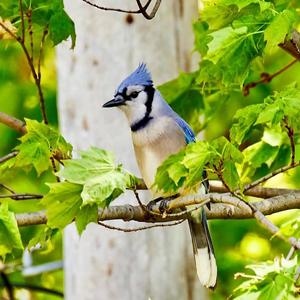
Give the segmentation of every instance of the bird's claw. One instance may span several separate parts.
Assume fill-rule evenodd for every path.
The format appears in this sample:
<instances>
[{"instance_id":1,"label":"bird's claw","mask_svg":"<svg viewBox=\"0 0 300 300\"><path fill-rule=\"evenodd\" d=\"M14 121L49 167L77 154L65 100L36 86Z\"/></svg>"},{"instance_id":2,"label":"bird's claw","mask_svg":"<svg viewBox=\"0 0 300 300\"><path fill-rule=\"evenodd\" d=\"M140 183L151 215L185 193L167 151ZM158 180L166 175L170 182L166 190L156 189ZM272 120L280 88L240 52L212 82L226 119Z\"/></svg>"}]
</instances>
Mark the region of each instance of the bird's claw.
<instances>
[{"instance_id":1,"label":"bird's claw","mask_svg":"<svg viewBox=\"0 0 300 300\"><path fill-rule=\"evenodd\" d=\"M162 199L160 203L159 208L160 214L161 212L164 216L167 212L169 200L165 199Z\"/></svg>"}]
</instances>

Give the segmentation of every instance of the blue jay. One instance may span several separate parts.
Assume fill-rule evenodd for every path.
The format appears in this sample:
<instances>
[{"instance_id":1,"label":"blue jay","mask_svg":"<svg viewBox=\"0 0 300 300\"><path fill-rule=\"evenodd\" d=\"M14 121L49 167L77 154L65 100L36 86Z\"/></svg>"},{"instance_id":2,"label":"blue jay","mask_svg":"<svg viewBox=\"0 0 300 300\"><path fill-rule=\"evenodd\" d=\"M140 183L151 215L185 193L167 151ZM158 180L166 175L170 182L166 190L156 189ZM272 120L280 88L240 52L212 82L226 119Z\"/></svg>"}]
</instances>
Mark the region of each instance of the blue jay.
<instances>
[{"instance_id":1,"label":"blue jay","mask_svg":"<svg viewBox=\"0 0 300 300\"><path fill-rule=\"evenodd\" d=\"M137 162L141 173L147 187L151 190L157 169L169 155L176 153L190 143L195 142L195 135L187 123L177 115L162 97L158 90L154 88L151 75L147 69L145 64L140 64L138 68L121 83L115 93L114 99L104 104L103 107L118 107L124 112L128 120L131 130L133 143ZM191 216L188 220L193 247L197 272L200 281L205 287L214 288L216 284L217 274L217 268L211 239L204 210L202 208L201 217L201 221L194 220Z\"/></svg>"}]
</instances>

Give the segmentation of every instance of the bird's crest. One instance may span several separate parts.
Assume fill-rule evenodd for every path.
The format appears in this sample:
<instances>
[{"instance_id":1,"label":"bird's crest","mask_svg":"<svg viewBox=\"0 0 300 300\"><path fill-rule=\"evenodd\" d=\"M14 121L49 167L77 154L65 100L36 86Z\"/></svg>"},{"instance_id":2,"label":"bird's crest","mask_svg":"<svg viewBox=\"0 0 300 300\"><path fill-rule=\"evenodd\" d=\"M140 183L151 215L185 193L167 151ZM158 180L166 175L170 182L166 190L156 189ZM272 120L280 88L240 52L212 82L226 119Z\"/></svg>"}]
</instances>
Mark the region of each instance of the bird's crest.
<instances>
[{"instance_id":1,"label":"bird's crest","mask_svg":"<svg viewBox=\"0 0 300 300\"><path fill-rule=\"evenodd\" d=\"M132 73L124 80L122 82L119 86L117 91L120 92L122 92L126 86L127 87L133 85L141 85L146 86L151 85L153 84L150 72L148 70L145 63L141 63L136 70Z\"/></svg>"}]
</instances>

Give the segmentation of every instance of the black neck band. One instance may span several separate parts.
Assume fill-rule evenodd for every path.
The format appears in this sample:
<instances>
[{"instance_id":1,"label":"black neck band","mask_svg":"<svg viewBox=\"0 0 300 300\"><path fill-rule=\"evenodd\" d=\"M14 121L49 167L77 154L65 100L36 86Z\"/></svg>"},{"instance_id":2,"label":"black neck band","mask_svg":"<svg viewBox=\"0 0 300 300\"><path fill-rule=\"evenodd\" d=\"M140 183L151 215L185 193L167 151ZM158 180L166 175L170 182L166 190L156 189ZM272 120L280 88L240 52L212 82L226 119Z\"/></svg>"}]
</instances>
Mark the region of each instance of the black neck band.
<instances>
[{"instance_id":1,"label":"black neck band","mask_svg":"<svg viewBox=\"0 0 300 300\"><path fill-rule=\"evenodd\" d=\"M132 124L131 127L131 131L134 132L135 132L145 127L147 124L153 117L150 116L150 114L152 110L152 106L154 95L155 90L153 86L146 86L144 90L147 94L147 100L145 104L146 108L146 112L143 118L137 122Z\"/></svg>"}]
</instances>

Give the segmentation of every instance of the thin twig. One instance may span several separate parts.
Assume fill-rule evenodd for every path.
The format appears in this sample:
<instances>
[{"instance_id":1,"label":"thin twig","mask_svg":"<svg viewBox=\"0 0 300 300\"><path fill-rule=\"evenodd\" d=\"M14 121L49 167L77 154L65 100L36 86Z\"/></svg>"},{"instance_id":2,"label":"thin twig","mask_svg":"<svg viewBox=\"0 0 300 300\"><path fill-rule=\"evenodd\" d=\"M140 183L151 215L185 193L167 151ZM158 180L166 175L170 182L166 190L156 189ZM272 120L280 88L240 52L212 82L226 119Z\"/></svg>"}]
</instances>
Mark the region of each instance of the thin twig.
<instances>
[{"instance_id":1,"label":"thin twig","mask_svg":"<svg viewBox=\"0 0 300 300\"><path fill-rule=\"evenodd\" d=\"M289 251L289 252L286 257L286 260L290 260L295 252L295 248L292 246Z\"/></svg>"},{"instance_id":2,"label":"thin twig","mask_svg":"<svg viewBox=\"0 0 300 300\"><path fill-rule=\"evenodd\" d=\"M33 61L34 57L34 51L33 36L32 19L32 11L33 10L29 9L26 14L28 23L28 32L30 40L30 45L31 57L31 61Z\"/></svg>"},{"instance_id":3,"label":"thin twig","mask_svg":"<svg viewBox=\"0 0 300 300\"><path fill-rule=\"evenodd\" d=\"M41 81L41 63L43 52L45 40L48 33L48 25L47 23L44 29L40 45L40 50L39 55L38 62L37 66L38 70L37 72L39 80Z\"/></svg>"},{"instance_id":4,"label":"thin twig","mask_svg":"<svg viewBox=\"0 0 300 300\"><path fill-rule=\"evenodd\" d=\"M8 28L1 22L0 21L0 26L12 36L20 45L23 50L24 53L31 71L33 77L38 91L40 107L43 119L45 124L48 124L48 119L46 113L45 101L43 92L41 86L41 81L38 76L36 71L32 60L31 59L30 55L23 39L17 36ZM20 5L20 9L22 9L22 0L19 0Z\"/></svg>"},{"instance_id":5,"label":"thin twig","mask_svg":"<svg viewBox=\"0 0 300 300\"><path fill-rule=\"evenodd\" d=\"M285 172L300 165L300 161L296 162L292 165L285 166L276 170L273 172L251 183L245 186L244 187L244 191L247 191L260 184L281 173ZM236 192L240 192L238 189Z\"/></svg>"},{"instance_id":6,"label":"thin twig","mask_svg":"<svg viewBox=\"0 0 300 300\"><path fill-rule=\"evenodd\" d=\"M178 225L184 222L186 220L184 219L171 223L165 224L158 224L146 226L135 228L122 228L106 224L100 221L98 221L98 224L106 228L115 230L125 232L135 232L139 231L146 230L159 227L169 227Z\"/></svg>"},{"instance_id":7,"label":"thin twig","mask_svg":"<svg viewBox=\"0 0 300 300\"><path fill-rule=\"evenodd\" d=\"M14 190L13 190L9 187L1 183L0 182L0 187L4 188L5 189L10 192L10 193L15 194Z\"/></svg>"},{"instance_id":8,"label":"thin twig","mask_svg":"<svg viewBox=\"0 0 300 300\"><path fill-rule=\"evenodd\" d=\"M22 134L22 135L26 133L26 127L25 123L18 119L8 115L2 112L0 112L0 123L2 123L7 126L17 131Z\"/></svg>"},{"instance_id":9,"label":"thin twig","mask_svg":"<svg viewBox=\"0 0 300 300\"><path fill-rule=\"evenodd\" d=\"M23 7L22 0L19 0L19 8L20 12L21 24L21 32L22 30L21 42L24 43L25 41L25 29L24 18Z\"/></svg>"},{"instance_id":10,"label":"thin twig","mask_svg":"<svg viewBox=\"0 0 300 300\"><path fill-rule=\"evenodd\" d=\"M52 157L51 155L50 159L53 171L54 171L54 175L55 174L58 172L55 162L53 155ZM60 182L60 178L59 177L55 175L57 183L58 182Z\"/></svg>"},{"instance_id":11,"label":"thin twig","mask_svg":"<svg viewBox=\"0 0 300 300\"><path fill-rule=\"evenodd\" d=\"M142 6L141 2L139 1L141 0L136 0L137 3L140 11L145 18L149 20L153 19L155 16L158 10L161 3L161 0L157 0L150 14L149 15L146 11L146 8Z\"/></svg>"},{"instance_id":12,"label":"thin twig","mask_svg":"<svg viewBox=\"0 0 300 300\"><path fill-rule=\"evenodd\" d=\"M5 25L4 24L3 22L0 22L0 26L9 34L10 34L12 38L18 41L21 39L22 38L20 38L12 31Z\"/></svg>"},{"instance_id":13,"label":"thin twig","mask_svg":"<svg viewBox=\"0 0 300 300\"><path fill-rule=\"evenodd\" d=\"M3 163L8 160L16 156L17 156L18 152L19 151L14 151L8 154L3 157L0 158L0 164Z\"/></svg>"},{"instance_id":14,"label":"thin twig","mask_svg":"<svg viewBox=\"0 0 300 300\"><path fill-rule=\"evenodd\" d=\"M18 200L27 200L38 199L42 199L43 197L43 195L35 194L26 194L28 193L22 194L18 194L12 193L14 194L4 195L0 195L0 199L11 198L9 199Z\"/></svg>"},{"instance_id":15,"label":"thin twig","mask_svg":"<svg viewBox=\"0 0 300 300\"><path fill-rule=\"evenodd\" d=\"M250 93L250 89L255 87L259 84L264 83L268 83L275 77L279 75L288 69L298 61L300 60L296 59L294 60L293 60L281 69L276 72L275 73L270 75L270 74L263 72L265 73L261 73L261 80L251 82L244 85L243 90L243 94L244 96L248 96Z\"/></svg>"},{"instance_id":16,"label":"thin twig","mask_svg":"<svg viewBox=\"0 0 300 300\"><path fill-rule=\"evenodd\" d=\"M98 9L106 11L112 11L125 13L138 14L142 12L139 10L127 10L116 8L112 8L100 6L88 0L81 0L84 2ZM148 1L151 2L151 1L152 0Z\"/></svg>"},{"instance_id":17,"label":"thin twig","mask_svg":"<svg viewBox=\"0 0 300 300\"><path fill-rule=\"evenodd\" d=\"M40 107L44 123L47 124L48 124L48 120L46 112L45 101L44 96L41 85L41 81L37 74L33 63L31 59L27 49L24 43L20 42L20 44L27 59L27 61L29 65L38 91Z\"/></svg>"},{"instance_id":18,"label":"thin twig","mask_svg":"<svg viewBox=\"0 0 300 300\"><path fill-rule=\"evenodd\" d=\"M62 292L55 290L44 287L38 286L32 284L26 283L11 283L12 286L16 288L20 288L29 290L39 292L45 293L61 297L64 297L64 295Z\"/></svg>"},{"instance_id":19,"label":"thin twig","mask_svg":"<svg viewBox=\"0 0 300 300\"><path fill-rule=\"evenodd\" d=\"M6 289L10 300L14 300L15 299L14 297L14 293L13 286L10 281L7 275L3 272L0 273L3 283L3 285Z\"/></svg>"},{"instance_id":20,"label":"thin twig","mask_svg":"<svg viewBox=\"0 0 300 300\"><path fill-rule=\"evenodd\" d=\"M294 134L294 130L289 124L287 115L286 117L285 115L283 121L285 128L286 128L288 137L289 137L291 150L291 161L290 165L293 166L294 166L295 162L295 147Z\"/></svg>"}]
</instances>

